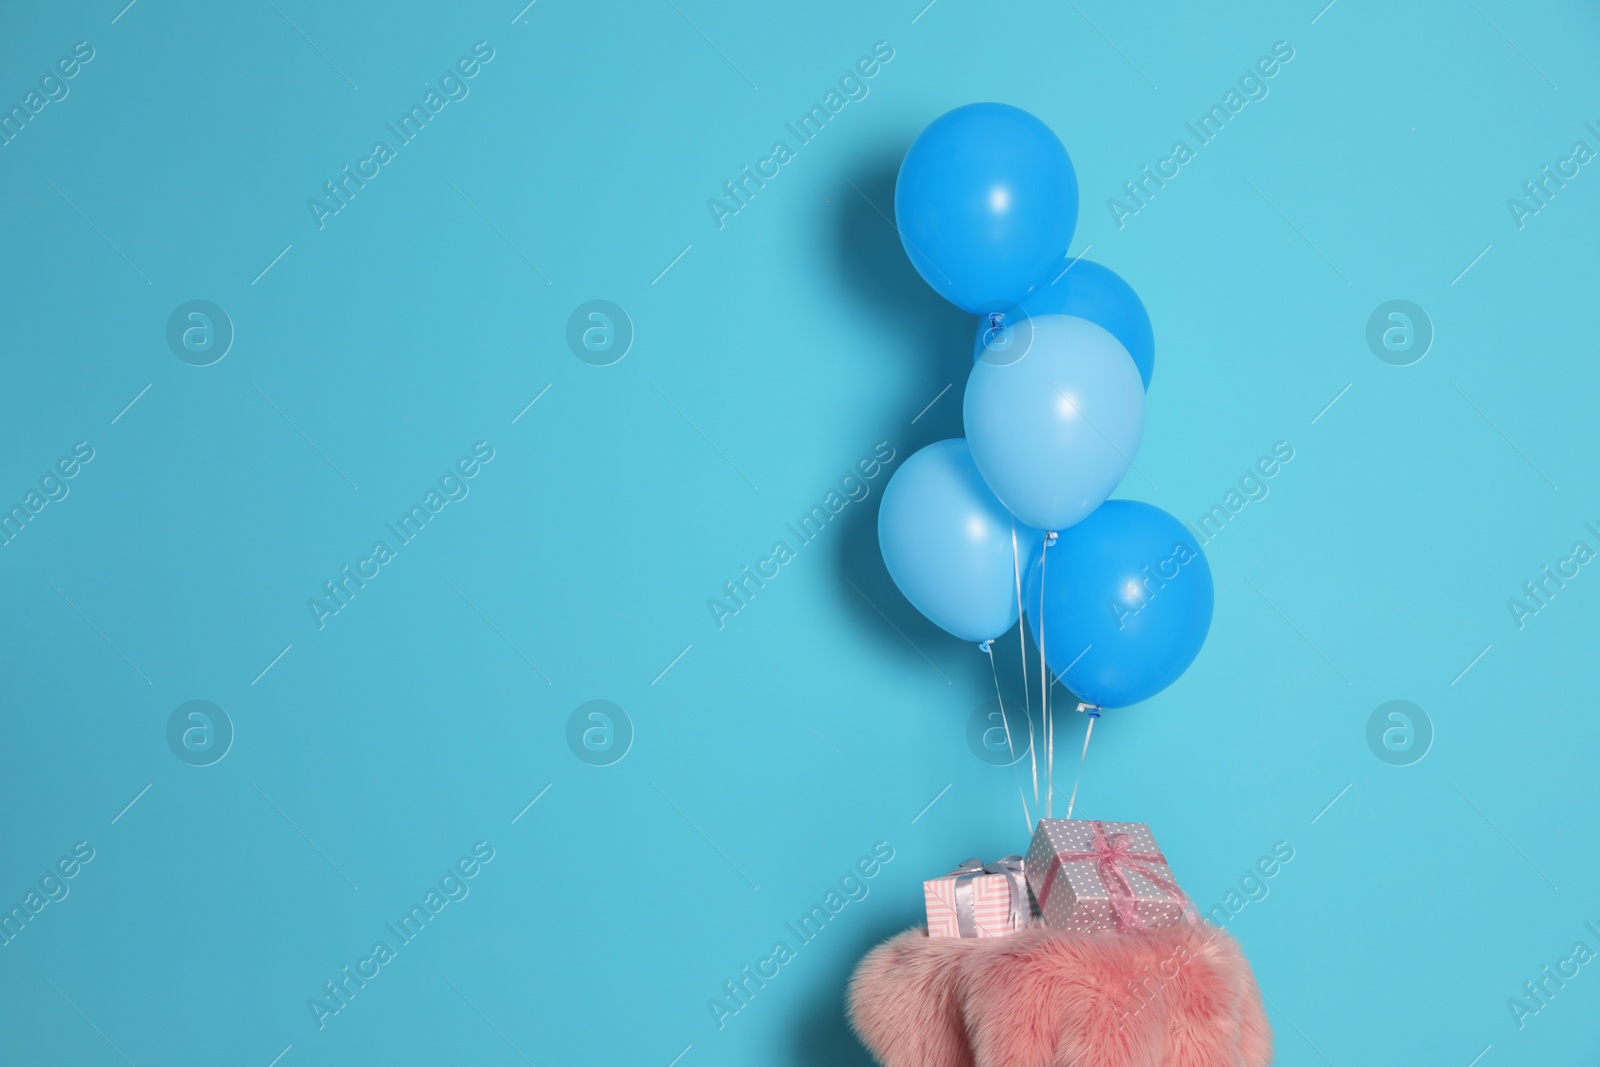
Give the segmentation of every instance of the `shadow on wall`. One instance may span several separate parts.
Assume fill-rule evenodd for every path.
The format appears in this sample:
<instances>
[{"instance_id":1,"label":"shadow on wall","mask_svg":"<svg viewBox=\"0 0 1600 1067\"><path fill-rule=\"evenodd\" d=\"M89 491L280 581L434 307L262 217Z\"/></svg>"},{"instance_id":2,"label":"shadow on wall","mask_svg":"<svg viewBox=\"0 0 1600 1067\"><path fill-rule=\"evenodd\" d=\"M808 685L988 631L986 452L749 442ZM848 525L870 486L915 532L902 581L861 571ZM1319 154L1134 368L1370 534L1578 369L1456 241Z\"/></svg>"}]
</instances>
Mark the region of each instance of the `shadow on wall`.
<instances>
[{"instance_id":1,"label":"shadow on wall","mask_svg":"<svg viewBox=\"0 0 1600 1067\"><path fill-rule=\"evenodd\" d=\"M865 158L842 179L833 197L840 206L832 238L839 285L859 310L860 360L878 363L889 360L902 364L903 393L885 398L885 420L904 428L946 384L953 388L911 428L923 435L918 444L961 434L960 398L971 363L971 347L977 319L949 303L926 284L907 258L894 223L894 189L900 161L912 138L907 137Z\"/></svg>"},{"instance_id":2,"label":"shadow on wall","mask_svg":"<svg viewBox=\"0 0 1600 1067\"><path fill-rule=\"evenodd\" d=\"M840 581L834 594L854 625L858 641L893 669L925 673L929 680L950 686L952 694L992 690L988 661L973 644L958 639L932 623L905 599L888 573L882 559L877 530L878 507L876 501L883 489L881 479L869 507L851 508L833 520L840 528L833 542ZM894 470L913 449L897 449ZM1016 634L1007 631L1013 644Z\"/></svg>"},{"instance_id":3,"label":"shadow on wall","mask_svg":"<svg viewBox=\"0 0 1600 1067\"><path fill-rule=\"evenodd\" d=\"M925 283L907 258L893 223L894 188L900 161L916 132L912 131L861 160L834 194L840 209L832 239L839 284L857 308L860 360L892 363L903 389L882 399L880 425L872 440L887 440L896 451L886 473L871 480L872 494L862 505L848 507L828 524L839 528L831 540L839 577L836 592L861 641L894 669L927 672L929 678L950 684L952 695L991 688L987 659L926 619L898 592L883 563L877 537L878 502L890 477L913 452L934 441L963 435L961 403L969 370L976 319L943 299ZM799 1013L791 1056L797 1067L868 1067L875 1062L853 1034L844 1012L849 975L869 949L922 919L920 907L909 912L882 915L833 953L816 999Z\"/></svg>"},{"instance_id":4,"label":"shadow on wall","mask_svg":"<svg viewBox=\"0 0 1600 1067\"><path fill-rule=\"evenodd\" d=\"M905 920L897 923L888 918L882 919L853 937L844 950L836 954L832 969L825 977L820 995L799 1012L791 1062L797 1067L874 1067L875 1061L857 1039L846 1018L845 1001L849 978L858 962L871 948L897 934L922 918L920 914L900 917Z\"/></svg>"},{"instance_id":5,"label":"shadow on wall","mask_svg":"<svg viewBox=\"0 0 1600 1067\"><path fill-rule=\"evenodd\" d=\"M881 439L896 449L889 475L914 451L935 440L962 436L961 400L972 361L971 347L977 319L944 300L926 284L908 260L893 222L895 183L901 158L914 136L913 132L863 160L840 186L834 249L841 286L860 309L861 360L893 360L902 366L903 393L885 399ZM833 540L841 574L838 595L863 637L892 662L904 662L915 669L940 672L947 683L960 684L966 671L984 666L975 658L955 655L959 642L922 617L901 595L883 565L877 539L877 504L888 478L874 479L872 503L865 508L851 508L838 517L842 535ZM945 664L949 660L964 664L957 672Z\"/></svg>"}]
</instances>

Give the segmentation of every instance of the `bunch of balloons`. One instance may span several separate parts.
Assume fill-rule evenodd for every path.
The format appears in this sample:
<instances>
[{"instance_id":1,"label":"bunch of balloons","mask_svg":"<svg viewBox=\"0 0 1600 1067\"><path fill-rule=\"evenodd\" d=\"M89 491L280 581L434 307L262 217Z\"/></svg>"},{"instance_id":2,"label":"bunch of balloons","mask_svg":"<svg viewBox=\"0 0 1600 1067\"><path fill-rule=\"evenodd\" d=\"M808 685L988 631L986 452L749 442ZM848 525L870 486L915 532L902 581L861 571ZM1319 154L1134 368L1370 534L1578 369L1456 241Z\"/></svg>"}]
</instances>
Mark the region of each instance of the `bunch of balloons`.
<instances>
[{"instance_id":1,"label":"bunch of balloons","mask_svg":"<svg viewBox=\"0 0 1600 1067\"><path fill-rule=\"evenodd\" d=\"M1065 259L1078 216L1075 170L1061 141L1036 117L1015 107L985 102L954 109L925 128L905 155L896 183L895 215L905 252L925 281L948 300L980 317L963 410L966 438L938 441L909 457L886 486L879 517L880 545L888 571L907 599L938 626L986 648L1025 614L1050 670L1084 703L1124 708L1169 686L1198 656L1214 608L1212 578L1201 548L1184 525L1161 509L1140 502L1107 499L1127 472L1140 443L1155 348L1149 317L1134 290L1112 271L1088 261Z\"/></svg>"}]
</instances>

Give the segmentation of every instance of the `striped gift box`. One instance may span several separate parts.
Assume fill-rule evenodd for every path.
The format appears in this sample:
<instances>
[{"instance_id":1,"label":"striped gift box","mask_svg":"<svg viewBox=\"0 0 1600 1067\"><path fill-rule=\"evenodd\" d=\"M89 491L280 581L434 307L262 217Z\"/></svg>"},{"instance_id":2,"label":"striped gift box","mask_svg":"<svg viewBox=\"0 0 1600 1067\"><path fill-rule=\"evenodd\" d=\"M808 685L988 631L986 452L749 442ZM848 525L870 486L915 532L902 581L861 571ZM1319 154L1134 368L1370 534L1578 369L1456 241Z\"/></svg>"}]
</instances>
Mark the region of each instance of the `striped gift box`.
<instances>
[{"instance_id":1,"label":"striped gift box","mask_svg":"<svg viewBox=\"0 0 1600 1067\"><path fill-rule=\"evenodd\" d=\"M928 933L930 937L961 938L957 895L959 882L963 893L970 889L974 932L970 935L979 938L1004 937L1021 929L1028 923L1029 905L1025 874L1019 863L1016 875L1021 889L1020 915L1012 912L1012 887L1005 873L956 873L923 882Z\"/></svg>"}]
</instances>

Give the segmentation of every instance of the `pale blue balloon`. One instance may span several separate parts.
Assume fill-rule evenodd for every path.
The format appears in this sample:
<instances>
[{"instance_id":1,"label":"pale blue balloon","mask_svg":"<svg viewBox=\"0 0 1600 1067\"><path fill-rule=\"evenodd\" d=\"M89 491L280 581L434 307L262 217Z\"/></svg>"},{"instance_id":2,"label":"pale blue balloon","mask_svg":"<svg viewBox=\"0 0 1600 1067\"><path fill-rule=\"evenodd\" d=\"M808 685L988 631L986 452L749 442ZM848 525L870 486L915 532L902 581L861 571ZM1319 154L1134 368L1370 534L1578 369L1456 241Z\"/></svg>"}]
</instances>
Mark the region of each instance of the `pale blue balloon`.
<instances>
[{"instance_id":1,"label":"pale blue balloon","mask_svg":"<svg viewBox=\"0 0 1600 1067\"><path fill-rule=\"evenodd\" d=\"M994 495L1019 521L1042 530L1061 531L1084 519L1110 495L1130 467L1142 436L1145 396L1140 372L1121 342L1100 326L1074 316L1040 315L1019 326L1006 346L991 345L973 367L965 392L964 420L972 457Z\"/></svg>"},{"instance_id":2,"label":"pale blue balloon","mask_svg":"<svg viewBox=\"0 0 1600 1067\"><path fill-rule=\"evenodd\" d=\"M1042 542L1042 533L1014 520L990 491L975 466L966 441L958 438L931 443L908 458L891 478L884 492L878 520L880 546L887 570L908 601L933 622L959 638L977 643L1004 635L1018 619L1018 579L1025 581ZM1016 536L1016 557L1013 553L1013 529Z\"/></svg>"}]
</instances>

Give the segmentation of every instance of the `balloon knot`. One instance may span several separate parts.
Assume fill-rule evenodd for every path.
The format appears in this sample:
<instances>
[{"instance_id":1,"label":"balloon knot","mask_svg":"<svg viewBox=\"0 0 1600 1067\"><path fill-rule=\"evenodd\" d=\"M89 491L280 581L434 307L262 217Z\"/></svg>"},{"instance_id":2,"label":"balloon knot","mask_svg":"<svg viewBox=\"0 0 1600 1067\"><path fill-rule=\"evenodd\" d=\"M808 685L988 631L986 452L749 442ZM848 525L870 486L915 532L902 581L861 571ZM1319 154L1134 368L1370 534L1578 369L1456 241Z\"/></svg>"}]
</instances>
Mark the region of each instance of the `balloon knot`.
<instances>
[{"instance_id":1,"label":"balloon knot","mask_svg":"<svg viewBox=\"0 0 1600 1067\"><path fill-rule=\"evenodd\" d=\"M991 647L994 639L990 639L980 642L978 645L978 649L985 654L991 654Z\"/></svg>"},{"instance_id":2,"label":"balloon knot","mask_svg":"<svg viewBox=\"0 0 1600 1067\"><path fill-rule=\"evenodd\" d=\"M1088 703L1078 703L1077 712L1083 712L1087 711L1091 718L1098 718L1103 710L1100 706Z\"/></svg>"},{"instance_id":3,"label":"balloon knot","mask_svg":"<svg viewBox=\"0 0 1600 1067\"><path fill-rule=\"evenodd\" d=\"M984 344L987 345L996 341L1004 335L1005 323L1003 312L992 312L987 315L987 327L984 332Z\"/></svg>"},{"instance_id":4,"label":"balloon knot","mask_svg":"<svg viewBox=\"0 0 1600 1067\"><path fill-rule=\"evenodd\" d=\"M1051 531L1046 533L1045 542L1046 547L1054 546L1058 539L1058 532Z\"/></svg>"}]
</instances>

